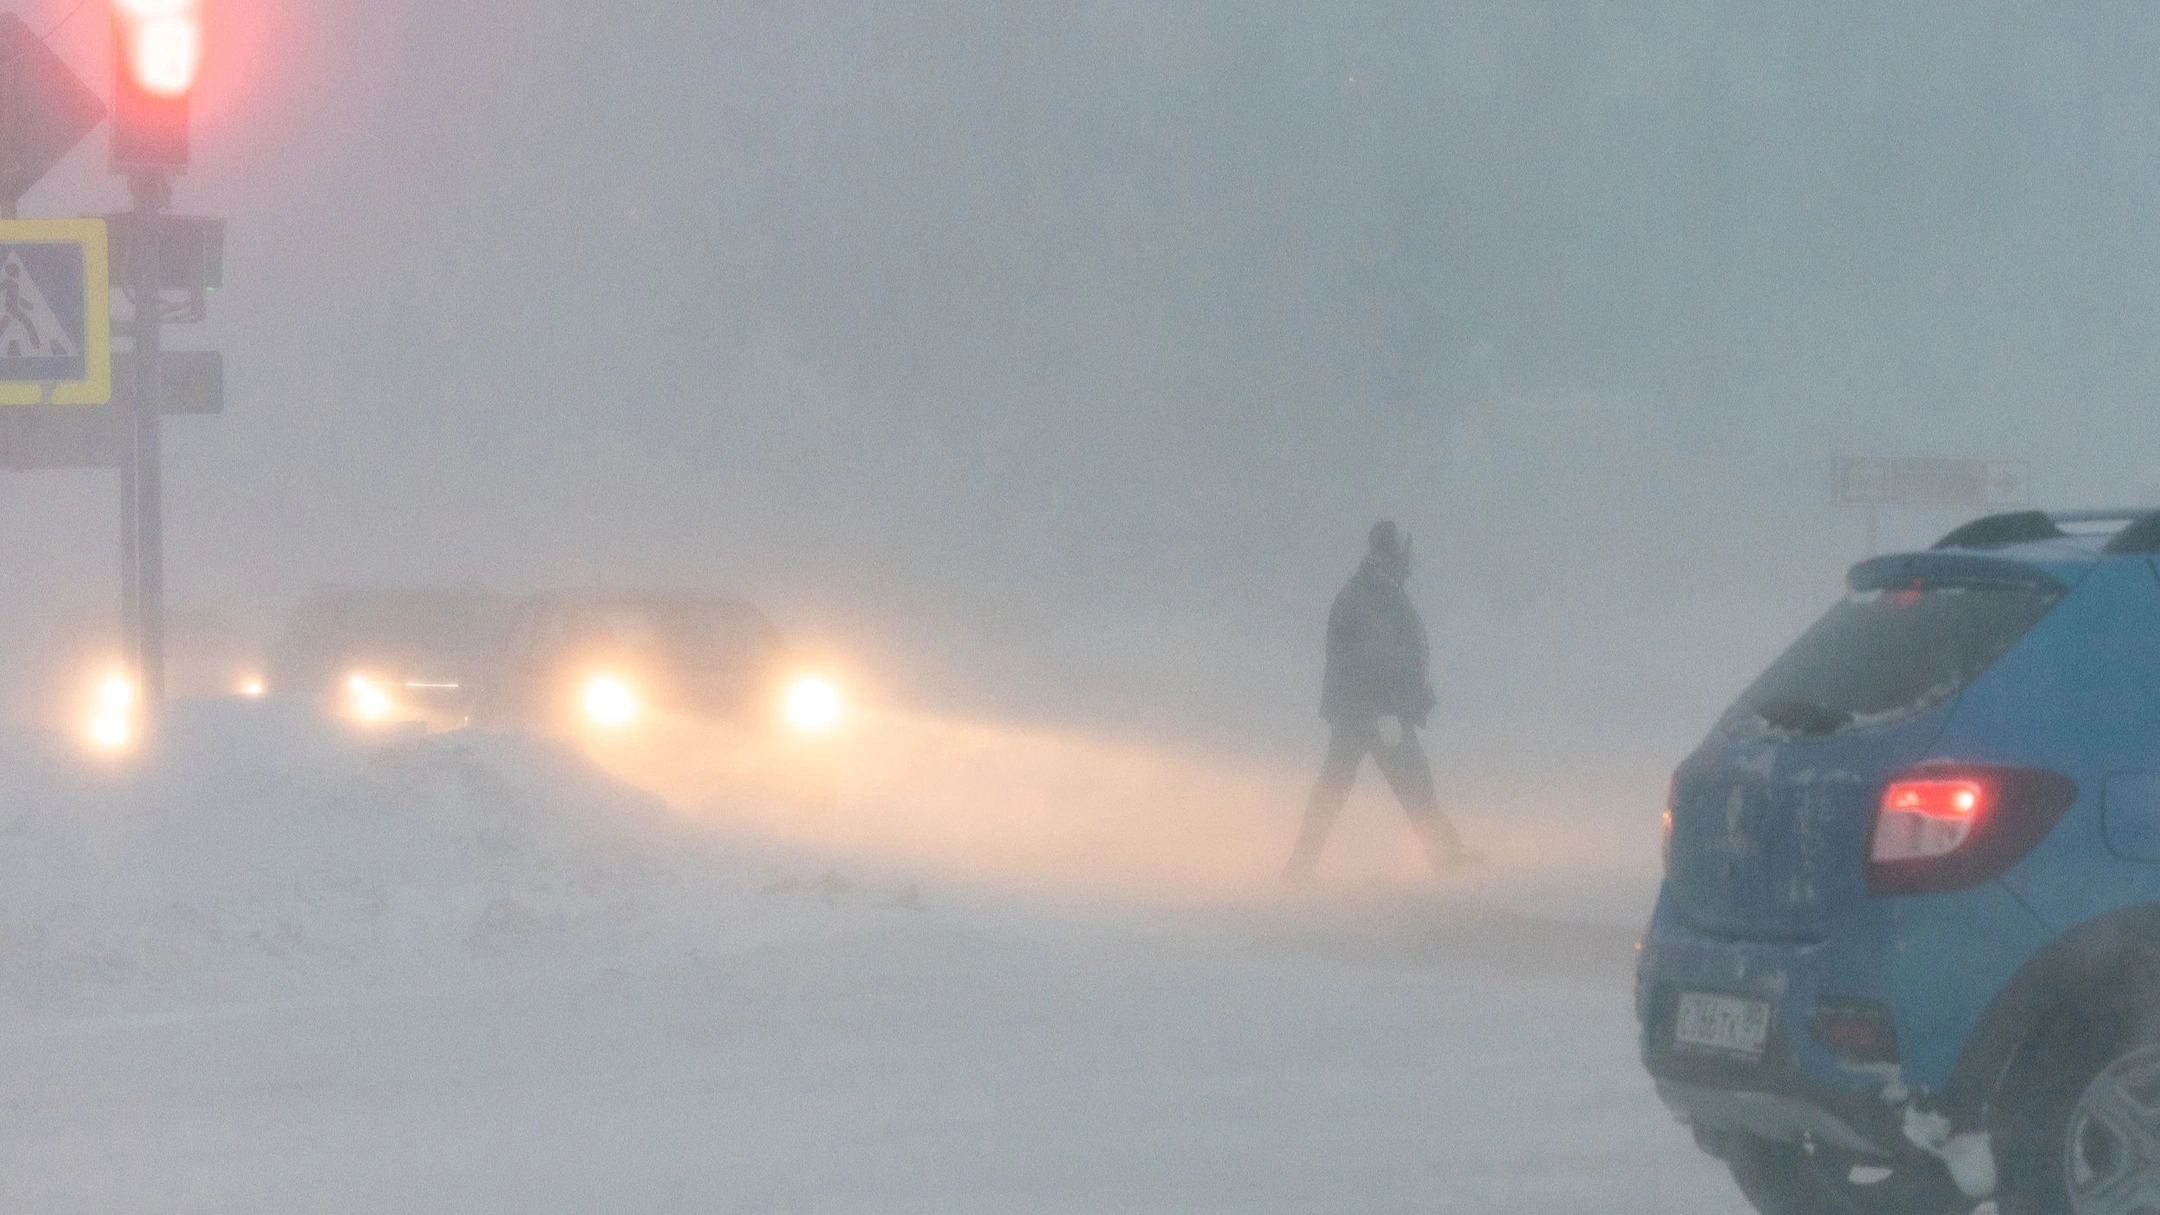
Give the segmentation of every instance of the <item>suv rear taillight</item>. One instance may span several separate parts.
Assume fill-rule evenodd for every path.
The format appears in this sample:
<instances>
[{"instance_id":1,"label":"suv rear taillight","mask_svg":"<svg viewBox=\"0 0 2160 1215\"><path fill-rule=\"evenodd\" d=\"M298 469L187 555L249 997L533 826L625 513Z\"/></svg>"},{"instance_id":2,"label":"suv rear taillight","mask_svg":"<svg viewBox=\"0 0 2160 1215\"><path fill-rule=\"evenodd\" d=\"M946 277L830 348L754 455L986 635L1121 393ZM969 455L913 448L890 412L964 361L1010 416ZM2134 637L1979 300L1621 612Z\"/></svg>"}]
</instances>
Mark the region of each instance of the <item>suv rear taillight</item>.
<instances>
[{"instance_id":1,"label":"suv rear taillight","mask_svg":"<svg viewBox=\"0 0 2160 1215\"><path fill-rule=\"evenodd\" d=\"M1869 856L1872 862L1897 862L1928 859L1947 855L1963 844L1990 809L1990 786L1978 779L1902 779L1891 783L1883 794Z\"/></svg>"},{"instance_id":2,"label":"suv rear taillight","mask_svg":"<svg viewBox=\"0 0 2160 1215\"><path fill-rule=\"evenodd\" d=\"M2075 801L2078 787L2066 777L2045 770L1973 765L1932 764L1903 773L1885 786L1876 818L1867 868L1869 889L1875 895L1906 895L1965 889L2002 875L2044 838Z\"/></svg>"},{"instance_id":3,"label":"suv rear taillight","mask_svg":"<svg viewBox=\"0 0 2160 1215\"><path fill-rule=\"evenodd\" d=\"M1678 774L1676 771L1669 784L1668 795L1662 820L1661 853L1662 872L1668 878L1671 874L1671 868L1675 809L1677 805L1677 786Z\"/></svg>"}]
</instances>

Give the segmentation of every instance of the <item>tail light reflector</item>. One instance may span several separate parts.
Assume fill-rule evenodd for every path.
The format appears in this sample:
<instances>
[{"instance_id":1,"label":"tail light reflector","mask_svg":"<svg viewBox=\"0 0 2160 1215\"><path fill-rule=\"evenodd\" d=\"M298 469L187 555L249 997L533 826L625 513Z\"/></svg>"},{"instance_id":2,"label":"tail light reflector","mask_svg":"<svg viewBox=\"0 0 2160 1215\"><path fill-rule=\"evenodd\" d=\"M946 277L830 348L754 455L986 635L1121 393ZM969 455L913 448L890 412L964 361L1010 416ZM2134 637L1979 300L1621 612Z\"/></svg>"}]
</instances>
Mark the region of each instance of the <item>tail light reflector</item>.
<instances>
[{"instance_id":1,"label":"tail light reflector","mask_svg":"<svg viewBox=\"0 0 2160 1215\"><path fill-rule=\"evenodd\" d=\"M1885 787L1873 837L1870 859L1875 862L1895 862L1939 857L1953 852L1967 840L1989 809L1989 786L1976 779L1900 779Z\"/></svg>"},{"instance_id":2,"label":"tail light reflector","mask_svg":"<svg viewBox=\"0 0 2160 1215\"><path fill-rule=\"evenodd\" d=\"M2076 800L2077 785L2064 776L2044 770L1976 765L1933 764L1903 773L1885 786L1875 822L1867 870L1870 891L1878 895L1909 895L1966 889L1999 876L2019 861L2048 834Z\"/></svg>"},{"instance_id":3,"label":"tail light reflector","mask_svg":"<svg viewBox=\"0 0 2160 1215\"><path fill-rule=\"evenodd\" d=\"M1889 1008L1873 1001L1828 997L1823 999L1807 1023L1811 1035L1839 1059L1854 1064L1894 1064L1900 1059L1894 1019Z\"/></svg>"}]
</instances>

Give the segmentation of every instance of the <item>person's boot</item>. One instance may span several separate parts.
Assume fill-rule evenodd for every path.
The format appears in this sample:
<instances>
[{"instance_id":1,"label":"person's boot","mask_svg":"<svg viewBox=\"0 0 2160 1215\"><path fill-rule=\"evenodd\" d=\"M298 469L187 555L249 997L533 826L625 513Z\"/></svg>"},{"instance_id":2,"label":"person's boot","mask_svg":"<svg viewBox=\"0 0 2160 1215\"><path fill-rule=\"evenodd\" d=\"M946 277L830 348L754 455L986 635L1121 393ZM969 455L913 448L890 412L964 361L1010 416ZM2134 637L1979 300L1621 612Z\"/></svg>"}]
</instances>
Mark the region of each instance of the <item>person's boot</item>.
<instances>
[{"instance_id":1,"label":"person's boot","mask_svg":"<svg viewBox=\"0 0 2160 1215\"><path fill-rule=\"evenodd\" d=\"M1443 875L1475 867L1483 862L1483 854L1466 848L1457 833L1445 819L1436 814L1432 816L1413 816L1412 823L1426 850L1429 861L1436 875Z\"/></svg>"},{"instance_id":2,"label":"person's boot","mask_svg":"<svg viewBox=\"0 0 2160 1215\"><path fill-rule=\"evenodd\" d=\"M1300 825L1300 829L1282 876L1285 886L1299 887L1308 885L1313 881L1318 863L1339 811L1339 802L1332 807L1317 791Z\"/></svg>"}]
</instances>

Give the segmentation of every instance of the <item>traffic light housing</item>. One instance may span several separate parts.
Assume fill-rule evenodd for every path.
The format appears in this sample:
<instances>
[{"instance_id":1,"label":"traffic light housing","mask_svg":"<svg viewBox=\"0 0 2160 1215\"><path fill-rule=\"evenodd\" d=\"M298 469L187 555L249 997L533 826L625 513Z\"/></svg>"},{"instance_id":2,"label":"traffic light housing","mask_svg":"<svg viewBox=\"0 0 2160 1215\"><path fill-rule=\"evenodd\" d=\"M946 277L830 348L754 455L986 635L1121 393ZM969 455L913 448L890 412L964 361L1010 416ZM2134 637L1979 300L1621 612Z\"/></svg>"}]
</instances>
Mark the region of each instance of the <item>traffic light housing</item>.
<instances>
[{"instance_id":1,"label":"traffic light housing","mask_svg":"<svg viewBox=\"0 0 2160 1215\"><path fill-rule=\"evenodd\" d=\"M117 168L184 168L189 158L190 98L199 77L204 46L202 0L112 0L115 57L112 161Z\"/></svg>"}]
</instances>

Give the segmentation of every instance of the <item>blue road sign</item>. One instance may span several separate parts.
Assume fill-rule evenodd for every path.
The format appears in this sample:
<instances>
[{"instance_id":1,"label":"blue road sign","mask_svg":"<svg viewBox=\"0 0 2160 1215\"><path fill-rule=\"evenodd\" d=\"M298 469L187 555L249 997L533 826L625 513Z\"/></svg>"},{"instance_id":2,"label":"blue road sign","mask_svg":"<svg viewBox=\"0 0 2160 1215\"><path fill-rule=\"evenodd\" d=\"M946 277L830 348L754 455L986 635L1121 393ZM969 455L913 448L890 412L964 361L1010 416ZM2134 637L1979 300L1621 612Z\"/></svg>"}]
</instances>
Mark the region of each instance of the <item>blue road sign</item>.
<instances>
[{"instance_id":1,"label":"blue road sign","mask_svg":"<svg viewBox=\"0 0 2160 1215\"><path fill-rule=\"evenodd\" d=\"M62 220L0 221L0 405L61 404L105 404L112 397L106 225L99 219Z\"/></svg>"}]
</instances>

